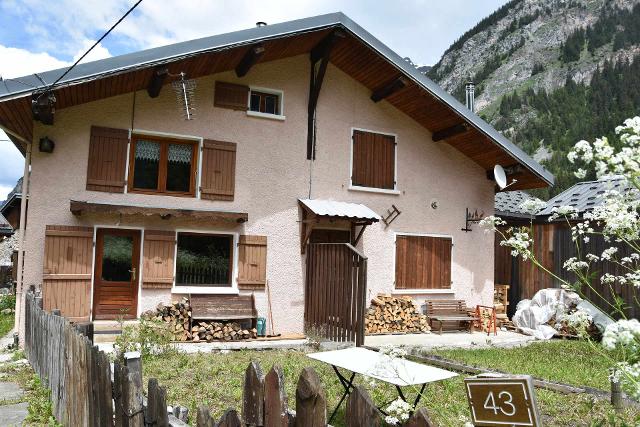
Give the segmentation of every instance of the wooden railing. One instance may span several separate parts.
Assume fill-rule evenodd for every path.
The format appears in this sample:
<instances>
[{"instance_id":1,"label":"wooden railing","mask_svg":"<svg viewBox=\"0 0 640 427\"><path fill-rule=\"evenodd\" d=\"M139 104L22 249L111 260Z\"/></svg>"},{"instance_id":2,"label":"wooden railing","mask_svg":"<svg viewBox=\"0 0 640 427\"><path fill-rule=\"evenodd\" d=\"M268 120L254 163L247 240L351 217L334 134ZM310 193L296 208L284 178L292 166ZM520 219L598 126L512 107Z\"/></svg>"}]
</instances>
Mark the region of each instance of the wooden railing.
<instances>
[{"instance_id":1,"label":"wooden railing","mask_svg":"<svg viewBox=\"0 0 640 427\"><path fill-rule=\"evenodd\" d=\"M366 308L366 302L367 258L359 252L350 244L314 243L307 246L305 297L305 324L308 332L312 332L330 340L341 342L350 341L361 347L364 342L364 316Z\"/></svg>"}]
</instances>

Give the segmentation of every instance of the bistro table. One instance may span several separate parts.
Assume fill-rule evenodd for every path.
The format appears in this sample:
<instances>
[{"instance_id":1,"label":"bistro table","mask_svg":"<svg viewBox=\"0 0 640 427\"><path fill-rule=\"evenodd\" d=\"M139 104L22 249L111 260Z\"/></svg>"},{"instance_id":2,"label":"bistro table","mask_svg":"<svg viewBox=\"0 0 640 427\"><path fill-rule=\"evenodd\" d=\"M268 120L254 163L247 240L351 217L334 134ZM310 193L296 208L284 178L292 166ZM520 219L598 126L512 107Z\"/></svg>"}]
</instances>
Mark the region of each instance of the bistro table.
<instances>
[{"instance_id":1,"label":"bistro table","mask_svg":"<svg viewBox=\"0 0 640 427\"><path fill-rule=\"evenodd\" d=\"M413 362L402 358L392 357L388 355L360 347L352 347L346 349L308 354L308 357L331 365L344 389L344 393L329 420L329 424L344 400L350 393L354 386L353 381L356 374L358 374L394 385L400 398L407 403L407 400L401 387L412 386L422 386L413 404L415 409L421 398L427 383L439 381L455 377L456 373L434 367ZM344 369L351 372L350 378L345 377L337 368Z\"/></svg>"}]
</instances>

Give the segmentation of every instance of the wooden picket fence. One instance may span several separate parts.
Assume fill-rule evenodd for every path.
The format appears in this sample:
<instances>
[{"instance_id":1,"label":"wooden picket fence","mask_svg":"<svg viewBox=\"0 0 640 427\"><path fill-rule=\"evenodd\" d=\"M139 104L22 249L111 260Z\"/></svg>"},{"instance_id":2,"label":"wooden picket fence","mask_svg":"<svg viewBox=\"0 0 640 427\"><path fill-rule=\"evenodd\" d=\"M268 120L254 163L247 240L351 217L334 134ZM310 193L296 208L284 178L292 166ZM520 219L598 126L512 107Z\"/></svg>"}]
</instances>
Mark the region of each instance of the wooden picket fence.
<instances>
[{"instance_id":1,"label":"wooden picket fence","mask_svg":"<svg viewBox=\"0 0 640 427\"><path fill-rule=\"evenodd\" d=\"M167 413L166 390L153 378L149 379L146 398L143 393L142 362L137 352L125 354L124 362L115 362L112 368L107 355L92 344L92 328L85 325L73 325L55 311L48 313L42 309L42 298L29 291L26 297L25 316L25 352L32 367L50 391L54 417L64 426L162 427L169 426L186 426L187 408L178 407L181 417L177 418ZM285 388L283 370L274 365L266 376L257 362L251 362L245 372L241 413L229 408L216 423L205 406L197 408L196 427L285 426L327 426L327 407L326 396L316 372L310 367L304 368L298 380L295 396L295 410L289 410ZM345 419L347 427L385 426L383 415L375 406L365 389L355 385L346 403ZM404 425L410 427L427 427L432 425L425 409L421 409Z\"/></svg>"},{"instance_id":2,"label":"wooden picket fence","mask_svg":"<svg viewBox=\"0 0 640 427\"><path fill-rule=\"evenodd\" d=\"M242 418L235 409L227 409L217 423L211 416L209 409L203 406L197 408L196 427L230 427L251 426L280 427L324 427L328 425L326 395L316 372L310 367L304 368L298 379L295 395L295 410L289 410L287 400L283 371L275 364L265 376L258 362L251 362L245 372L242 407ZM367 427L386 426L382 412L378 409L365 389L356 385L350 393L346 403L345 422L347 427ZM425 408L421 408L402 426L407 427L434 427Z\"/></svg>"}]
</instances>

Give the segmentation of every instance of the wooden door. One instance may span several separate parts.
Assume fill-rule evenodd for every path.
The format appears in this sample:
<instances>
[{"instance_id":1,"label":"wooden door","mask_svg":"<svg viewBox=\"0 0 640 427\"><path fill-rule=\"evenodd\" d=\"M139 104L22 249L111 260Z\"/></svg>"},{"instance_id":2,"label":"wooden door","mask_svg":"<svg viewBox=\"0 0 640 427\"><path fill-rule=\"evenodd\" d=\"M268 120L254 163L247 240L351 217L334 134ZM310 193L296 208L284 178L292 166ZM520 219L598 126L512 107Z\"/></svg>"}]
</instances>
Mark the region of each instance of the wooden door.
<instances>
[{"instance_id":1,"label":"wooden door","mask_svg":"<svg viewBox=\"0 0 640 427\"><path fill-rule=\"evenodd\" d=\"M137 317L137 303L140 253L140 230L112 229L98 229L96 236L96 257L94 277L93 316L95 320L114 320L120 318L132 319Z\"/></svg>"}]
</instances>

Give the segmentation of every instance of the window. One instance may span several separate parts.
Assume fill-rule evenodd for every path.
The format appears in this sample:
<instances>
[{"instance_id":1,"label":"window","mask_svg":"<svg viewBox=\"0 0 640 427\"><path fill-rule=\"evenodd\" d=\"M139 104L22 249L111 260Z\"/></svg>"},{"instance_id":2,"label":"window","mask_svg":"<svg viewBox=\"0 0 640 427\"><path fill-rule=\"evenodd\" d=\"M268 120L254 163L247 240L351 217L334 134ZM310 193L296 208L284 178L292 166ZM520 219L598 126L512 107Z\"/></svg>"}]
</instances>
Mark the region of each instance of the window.
<instances>
[{"instance_id":1,"label":"window","mask_svg":"<svg viewBox=\"0 0 640 427\"><path fill-rule=\"evenodd\" d=\"M447 237L404 235L396 235L395 289L451 289L451 261L452 239Z\"/></svg>"},{"instance_id":2,"label":"window","mask_svg":"<svg viewBox=\"0 0 640 427\"><path fill-rule=\"evenodd\" d=\"M233 235L212 235L192 233L178 233L177 246L176 277L176 286L199 286L232 287L233 246Z\"/></svg>"},{"instance_id":3,"label":"window","mask_svg":"<svg viewBox=\"0 0 640 427\"><path fill-rule=\"evenodd\" d=\"M251 89L249 97L249 110L255 112L276 115L281 115L280 110L280 95L276 93L268 93Z\"/></svg>"},{"instance_id":4,"label":"window","mask_svg":"<svg viewBox=\"0 0 640 427\"><path fill-rule=\"evenodd\" d=\"M138 192L165 193L175 195L195 195L197 160L197 142L145 136L133 136L132 139L129 178L129 191Z\"/></svg>"},{"instance_id":5,"label":"window","mask_svg":"<svg viewBox=\"0 0 640 427\"><path fill-rule=\"evenodd\" d=\"M395 168L396 158L396 143L395 136L386 134L376 133L353 129L352 138L352 168L351 185L355 187L363 187L387 190L396 190L396 172Z\"/></svg>"}]
</instances>

